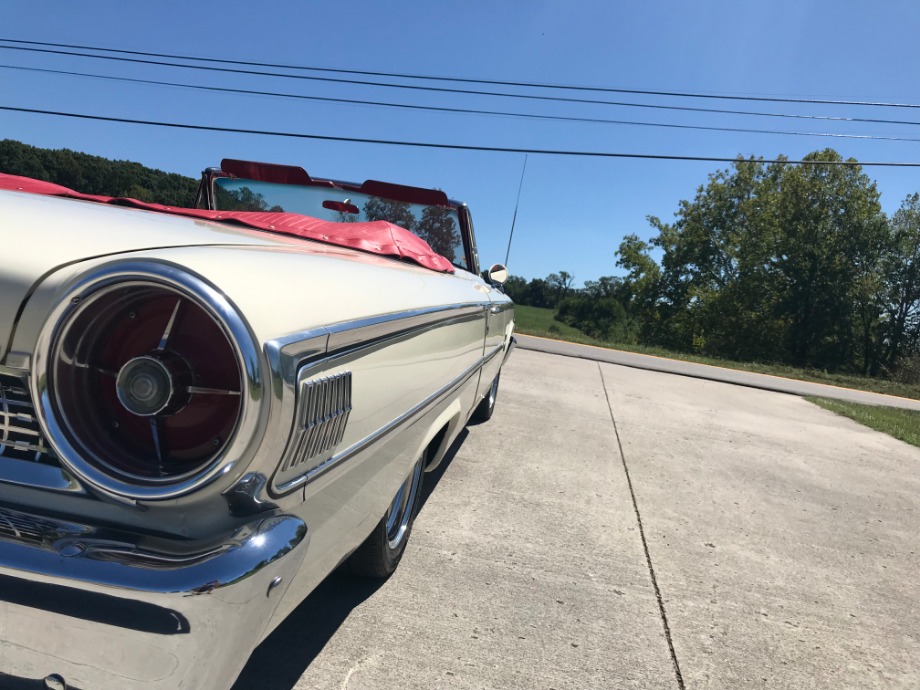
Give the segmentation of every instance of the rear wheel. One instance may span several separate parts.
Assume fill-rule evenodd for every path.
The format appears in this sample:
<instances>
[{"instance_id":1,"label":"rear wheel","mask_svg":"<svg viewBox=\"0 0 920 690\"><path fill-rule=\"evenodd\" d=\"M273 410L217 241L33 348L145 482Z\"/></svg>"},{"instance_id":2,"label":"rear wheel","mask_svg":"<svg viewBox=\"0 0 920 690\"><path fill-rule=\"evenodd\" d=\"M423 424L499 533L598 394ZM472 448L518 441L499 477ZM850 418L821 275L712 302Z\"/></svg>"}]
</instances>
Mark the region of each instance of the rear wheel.
<instances>
[{"instance_id":1,"label":"rear wheel","mask_svg":"<svg viewBox=\"0 0 920 690\"><path fill-rule=\"evenodd\" d=\"M348 566L353 573L366 577L385 578L394 572L402 557L420 503L424 473L425 455L423 454L395 495L386 513L368 537L349 559Z\"/></svg>"},{"instance_id":2,"label":"rear wheel","mask_svg":"<svg viewBox=\"0 0 920 690\"><path fill-rule=\"evenodd\" d=\"M486 422L492 417L495 407L499 385L500 374L498 374L493 381L487 394L479 404L472 415L472 419L477 422Z\"/></svg>"}]
</instances>

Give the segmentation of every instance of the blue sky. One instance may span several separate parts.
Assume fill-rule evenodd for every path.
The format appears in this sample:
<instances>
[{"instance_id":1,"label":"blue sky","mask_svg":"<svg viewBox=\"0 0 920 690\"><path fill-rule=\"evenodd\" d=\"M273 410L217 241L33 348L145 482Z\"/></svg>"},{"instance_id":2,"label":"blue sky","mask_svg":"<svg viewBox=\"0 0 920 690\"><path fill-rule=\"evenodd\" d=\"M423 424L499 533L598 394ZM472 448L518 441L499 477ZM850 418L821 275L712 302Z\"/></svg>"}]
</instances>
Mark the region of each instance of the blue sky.
<instances>
[{"instance_id":1,"label":"blue sky","mask_svg":"<svg viewBox=\"0 0 920 690\"><path fill-rule=\"evenodd\" d=\"M920 103L915 81L920 68L920 4L913 2L808 1L586 2L511 1L507 2L310 2L133 3L124 1L50 2L5 3L0 37L297 65L502 80L702 93ZM740 154L797 158L828 146L863 161L919 161L920 143L701 131L618 125L525 120L498 116L446 114L145 86L0 68L0 105L217 126L341 136L510 147L727 157ZM226 157L299 164L315 175L359 181L370 178L443 189L472 206L483 264L504 260L524 158L522 154L430 150L151 128L0 111L0 136L43 147L68 148L194 176ZM509 264L510 272L530 278L565 269L581 281L618 273L614 251L625 233L650 237L647 214L671 220L680 200L688 199L719 163L530 156L528 160ZM208 85L415 104L666 123L920 138L920 126L797 120L649 110L599 105L549 103L209 73L0 49L0 65L28 66ZM899 119L920 122L920 110L756 103L594 94L612 100L801 114ZM883 207L891 214L906 195L920 190L920 169L866 168L882 194Z\"/></svg>"}]
</instances>

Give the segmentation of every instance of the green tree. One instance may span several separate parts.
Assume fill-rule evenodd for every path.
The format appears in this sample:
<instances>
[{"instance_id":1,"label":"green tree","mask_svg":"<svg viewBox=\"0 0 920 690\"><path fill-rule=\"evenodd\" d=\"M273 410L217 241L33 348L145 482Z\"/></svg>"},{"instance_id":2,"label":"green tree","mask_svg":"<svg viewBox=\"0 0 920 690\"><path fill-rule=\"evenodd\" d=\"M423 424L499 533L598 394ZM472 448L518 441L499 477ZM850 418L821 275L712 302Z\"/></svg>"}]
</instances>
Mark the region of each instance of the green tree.
<instances>
[{"instance_id":1,"label":"green tree","mask_svg":"<svg viewBox=\"0 0 920 690\"><path fill-rule=\"evenodd\" d=\"M117 197L130 197L171 206L189 207L193 205L198 183L196 179L149 168L134 162L124 161L112 161L101 157L68 150L53 150L34 147L12 140L2 140L0 144L0 172L29 177L62 185L80 192Z\"/></svg>"},{"instance_id":2,"label":"green tree","mask_svg":"<svg viewBox=\"0 0 920 690\"><path fill-rule=\"evenodd\" d=\"M875 274L879 269L887 231L876 187L857 165L832 165L843 160L834 150L827 149L807 155L804 160L831 163L827 165L784 166L776 173L768 210L774 231L770 260L775 268L776 282L781 298L779 304L780 314L787 324L786 347L792 364L824 368L849 368L859 361L864 372L871 367L872 312L877 301L878 287Z\"/></svg>"},{"instance_id":3,"label":"green tree","mask_svg":"<svg viewBox=\"0 0 920 690\"><path fill-rule=\"evenodd\" d=\"M459 247L462 251L462 245L458 227L450 209L438 206L426 206L423 210L421 219L415 229L416 234L428 243L434 251L453 262L457 260L456 252Z\"/></svg>"},{"instance_id":4,"label":"green tree","mask_svg":"<svg viewBox=\"0 0 920 690\"><path fill-rule=\"evenodd\" d=\"M575 277L566 271L561 271L558 273L553 273L546 277L546 282L551 295L551 299L553 306L557 305L568 296L572 288Z\"/></svg>"},{"instance_id":5,"label":"green tree","mask_svg":"<svg viewBox=\"0 0 920 690\"><path fill-rule=\"evenodd\" d=\"M392 223L412 232L416 232L417 219L413 213L409 203L389 200L378 197L370 197L365 203L363 208L365 219L369 221L383 220Z\"/></svg>"},{"instance_id":6,"label":"green tree","mask_svg":"<svg viewBox=\"0 0 920 690\"><path fill-rule=\"evenodd\" d=\"M661 285L661 270L650 254L651 246L634 234L627 234L618 247L616 265L627 272L625 277L610 281L605 285L599 283L598 288L603 296L615 297L623 306L630 318L639 323L642 337L648 340L654 340L658 334L659 324L659 301ZM649 216L649 222L656 223L657 219Z\"/></svg>"},{"instance_id":7,"label":"green tree","mask_svg":"<svg viewBox=\"0 0 920 690\"><path fill-rule=\"evenodd\" d=\"M915 193L906 197L898 211L894 213L889 222L889 242L882 260L885 293L884 306L885 319L882 340L885 347L882 364L890 370L895 368L903 357L916 355L920 336L920 194Z\"/></svg>"},{"instance_id":8,"label":"green tree","mask_svg":"<svg viewBox=\"0 0 920 690\"><path fill-rule=\"evenodd\" d=\"M242 186L235 190L227 190L215 184L217 199L217 208L221 210L234 211L283 211L279 205L269 209L268 204L262 194L255 192L247 186Z\"/></svg>"},{"instance_id":9,"label":"green tree","mask_svg":"<svg viewBox=\"0 0 920 690\"><path fill-rule=\"evenodd\" d=\"M612 297L593 298L579 291L561 301L557 308L556 319L572 326L593 337L622 343L635 342L635 335L633 325L621 303Z\"/></svg>"},{"instance_id":10,"label":"green tree","mask_svg":"<svg viewBox=\"0 0 920 690\"><path fill-rule=\"evenodd\" d=\"M681 201L674 223L648 218L658 233L648 246L633 235L625 238L619 252L619 265L630 273L624 279L624 304L632 314L642 307L643 336L660 344L734 358L780 361L815 367L871 370L877 366L883 336L885 289L883 263L889 234L874 185L851 159L846 166L838 154L830 149L805 156L816 164L793 166L781 161L767 166L760 160L739 158L731 168L713 173L691 201ZM663 252L658 276L650 254L651 247Z\"/></svg>"},{"instance_id":11,"label":"green tree","mask_svg":"<svg viewBox=\"0 0 920 690\"><path fill-rule=\"evenodd\" d=\"M528 305L527 296L527 280L520 276L510 275L503 286L505 293L517 304L524 305Z\"/></svg>"}]
</instances>

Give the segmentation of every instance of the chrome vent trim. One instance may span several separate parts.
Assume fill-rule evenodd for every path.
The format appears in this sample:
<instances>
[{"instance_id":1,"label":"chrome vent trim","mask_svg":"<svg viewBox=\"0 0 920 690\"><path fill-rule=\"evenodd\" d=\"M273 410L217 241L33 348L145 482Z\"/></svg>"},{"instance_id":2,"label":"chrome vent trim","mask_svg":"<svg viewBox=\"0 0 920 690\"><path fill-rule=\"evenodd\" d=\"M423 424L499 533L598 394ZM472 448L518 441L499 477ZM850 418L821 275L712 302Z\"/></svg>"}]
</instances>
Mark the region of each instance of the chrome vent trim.
<instances>
[{"instance_id":1,"label":"chrome vent trim","mask_svg":"<svg viewBox=\"0 0 920 690\"><path fill-rule=\"evenodd\" d=\"M0 462L8 459L57 465L55 454L45 439L36 417L32 400L27 383L23 378L10 374L0 373Z\"/></svg>"},{"instance_id":2,"label":"chrome vent trim","mask_svg":"<svg viewBox=\"0 0 920 690\"><path fill-rule=\"evenodd\" d=\"M311 460L320 459L309 467L320 463L331 455L343 438L349 415L352 409L352 372L344 372L333 376L302 382L298 393L297 425L281 467L282 473L298 468Z\"/></svg>"}]
</instances>

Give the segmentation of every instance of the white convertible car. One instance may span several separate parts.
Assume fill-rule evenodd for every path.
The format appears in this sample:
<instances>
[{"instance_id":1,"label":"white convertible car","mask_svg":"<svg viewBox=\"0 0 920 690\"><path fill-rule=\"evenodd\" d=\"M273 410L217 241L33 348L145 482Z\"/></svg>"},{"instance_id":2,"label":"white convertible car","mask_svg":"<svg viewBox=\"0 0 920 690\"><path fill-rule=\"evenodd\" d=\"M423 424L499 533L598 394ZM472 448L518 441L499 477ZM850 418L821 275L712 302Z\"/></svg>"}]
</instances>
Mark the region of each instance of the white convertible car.
<instances>
[{"instance_id":1,"label":"white convertible car","mask_svg":"<svg viewBox=\"0 0 920 690\"><path fill-rule=\"evenodd\" d=\"M51 688L192 690L230 687L253 650L333 569L344 563L357 573L384 578L398 565L411 530L425 470L435 468L470 417L487 420L494 409L501 367L513 347L513 305L499 288L507 273L501 265L480 273L470 211L441 192L372 181L358 184L312 178L301 168L227 160L203 174L197 209L180 209L87 195L25 178L0 175L0 664L0 678L30 679Z\"/></svg>"}]
</instances>

